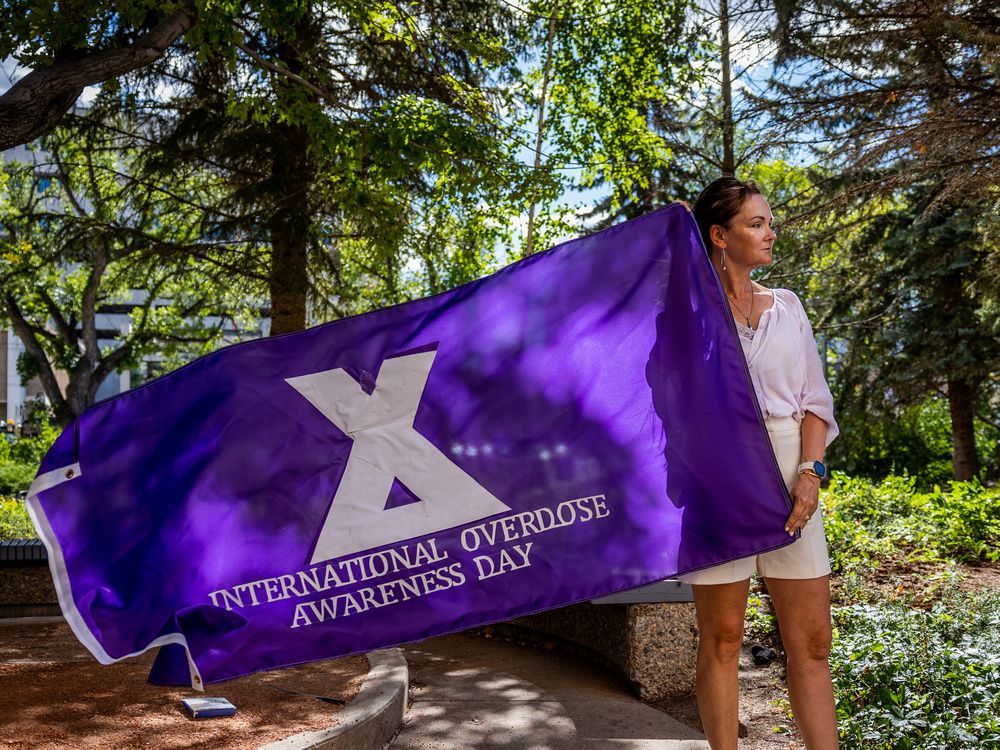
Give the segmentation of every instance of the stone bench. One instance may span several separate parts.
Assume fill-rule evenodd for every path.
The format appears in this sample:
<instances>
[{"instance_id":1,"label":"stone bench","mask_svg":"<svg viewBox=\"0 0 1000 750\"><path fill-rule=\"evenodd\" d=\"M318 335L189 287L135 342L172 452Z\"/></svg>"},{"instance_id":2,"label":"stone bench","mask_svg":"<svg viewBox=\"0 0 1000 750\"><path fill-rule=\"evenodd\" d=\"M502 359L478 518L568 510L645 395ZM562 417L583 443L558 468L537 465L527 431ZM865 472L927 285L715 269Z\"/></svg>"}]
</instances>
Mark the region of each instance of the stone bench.
<instances>
[{"instance_id":1,"label":"stone bench","mask_svg":"<svg viewBox=\"0 0 1000 750\"><path fill-rule=\"evenodd\" d=\"M508 625L553 637L624 675L642 699L653 700L692 693L694 689L697 646L697 627L690 587L673 579L668 580L591 601L515 619Z\"/></svg>"}]
</instances>

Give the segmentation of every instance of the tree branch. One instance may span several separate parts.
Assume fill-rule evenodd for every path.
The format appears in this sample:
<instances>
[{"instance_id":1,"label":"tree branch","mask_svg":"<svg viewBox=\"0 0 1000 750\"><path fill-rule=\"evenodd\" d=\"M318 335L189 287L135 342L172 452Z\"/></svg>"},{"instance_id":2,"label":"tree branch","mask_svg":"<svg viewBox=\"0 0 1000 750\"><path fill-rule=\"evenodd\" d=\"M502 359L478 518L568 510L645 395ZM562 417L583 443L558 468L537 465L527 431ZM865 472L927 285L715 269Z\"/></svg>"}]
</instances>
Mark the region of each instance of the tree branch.
<instances>
[{"instance_id":1,"label":"tree branch","mask_svg":"<svg viewBox=\"0 0 1000 750\"><path fill-rule=\"evenodd\" d=\"M44 304L66 344L72 349L78 350L79 342L75 326L66 321L62 313L49 294L44 288L38 291L39 296Z\"/></svg>"},{"instance_id":2,"label":"tree branch","mask_svg":"<svg viewBox=\"0 0 1000 750\"><path fill-rule=\"evenodd\" d=\"M67 422L72 415L68 413L67 402L59 387L53 367L30 326L26 320L12 295L6 293L3 298L4 307L16 334L23 344L27 352L35 361L43 389L60 421Z\"/></svg>"},{"instance_id":3,"label":"tree branch","mask_svg":"<svg viewBox=\"0 0 1000 750\"><path fill-rule=\"evenodd\" d=\"M302 86L321 99L337 109L357 113L368 113L368 109L351 106L340 100L332 94L286 68L270 62L259 55L244 43L240 42L236 46L261 67L275 74L286 77L290 80Z\"/></svg>"},{"instance_id":4,"label":"tree branch","mask_svg":"<svg viewBox=\"0 0 1000 750\"><path fill-rule=\"evenodd\" d=\"M77 59L58 63L34 70L19 80L0 97L0 151L28 142L48 131L71 108L86 86L117 77L155 61L179 38L194 25L196 18L194 3L189 3L176 11L136 39L132 46L94 52Z\"/></svg>"},{"instance_id":5,"label":"tree branch","mask_svg":"<svg viewBox=\"0 0 1000 750\"><path fill-rule=\"evenodd\" d=\"M88 399L92 401L103 381L109 376L112 371L116 370L118 365L132 353L132 342L126 342L101 359L94 369L89 389Z\"/></svg>"}]
</instances>

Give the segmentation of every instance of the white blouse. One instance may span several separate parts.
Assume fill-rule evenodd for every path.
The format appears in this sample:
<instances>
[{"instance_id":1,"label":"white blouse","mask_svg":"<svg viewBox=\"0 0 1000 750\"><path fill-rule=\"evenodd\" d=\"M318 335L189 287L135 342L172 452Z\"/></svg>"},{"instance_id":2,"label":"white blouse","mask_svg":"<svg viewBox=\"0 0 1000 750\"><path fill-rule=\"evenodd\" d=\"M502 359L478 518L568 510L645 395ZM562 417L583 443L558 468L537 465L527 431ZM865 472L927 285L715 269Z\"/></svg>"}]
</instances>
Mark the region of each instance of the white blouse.
<instances>
[{"instance_id":1,"label":"white blouse","mask_svg":"<svg viewBox=\"0 0 1000 750\"><path fill-rule=\"evenodd\" d=\"M827 422L826 446L840 433L833 414L833 398L825 381L816 343L805 309L795 293L786 289L773 289L773 305L761 315L757 329L753 331L737 322L737 326L757 398L764 417L792 416L800 423L806 410Z\"/></svg>"}]
</instances>

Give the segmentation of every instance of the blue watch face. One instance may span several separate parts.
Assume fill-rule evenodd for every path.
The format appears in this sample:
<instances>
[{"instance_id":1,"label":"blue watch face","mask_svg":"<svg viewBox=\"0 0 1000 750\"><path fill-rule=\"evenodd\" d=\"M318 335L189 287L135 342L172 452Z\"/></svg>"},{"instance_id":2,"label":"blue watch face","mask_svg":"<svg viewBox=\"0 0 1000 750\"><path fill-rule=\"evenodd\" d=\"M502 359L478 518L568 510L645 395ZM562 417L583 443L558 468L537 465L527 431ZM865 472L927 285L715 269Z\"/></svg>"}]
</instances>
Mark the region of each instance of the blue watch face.
<instances>
[{"instance_id":1,"label":"blue watch face","mask_svg":"<svg viewBox=\"0 0 1000 750\"><path fill-rule=\"evenodd\" d=\"M820 478L824 478L826 475L826 468L823 463L818 461L813 461L813 467L815 472Z\"/></svg>"}]
</instances>

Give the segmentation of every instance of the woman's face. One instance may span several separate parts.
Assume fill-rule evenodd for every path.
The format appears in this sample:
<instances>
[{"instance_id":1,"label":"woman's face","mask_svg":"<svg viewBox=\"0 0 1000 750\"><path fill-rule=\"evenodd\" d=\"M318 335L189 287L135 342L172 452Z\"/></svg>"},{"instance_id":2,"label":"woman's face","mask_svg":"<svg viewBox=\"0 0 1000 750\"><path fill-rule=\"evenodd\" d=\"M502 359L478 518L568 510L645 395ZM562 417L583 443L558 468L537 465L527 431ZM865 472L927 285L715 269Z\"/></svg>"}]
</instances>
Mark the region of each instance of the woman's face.
<instances>
[{"instance_id":1,"label":"woman's face","mask_svg":"<svg viewBox=\"0 0 1000 750\"><path fill-rule=\"evenodd\" d=\"M712 229L713 244L724 248L728 258L742 265L753 267L772 264L772 248L777 235L772 228L773 218L769 205L762 195L756 194L745 200L739 213L731 219L727 227L716 225Z\"/></svg>"}]
</instances>

